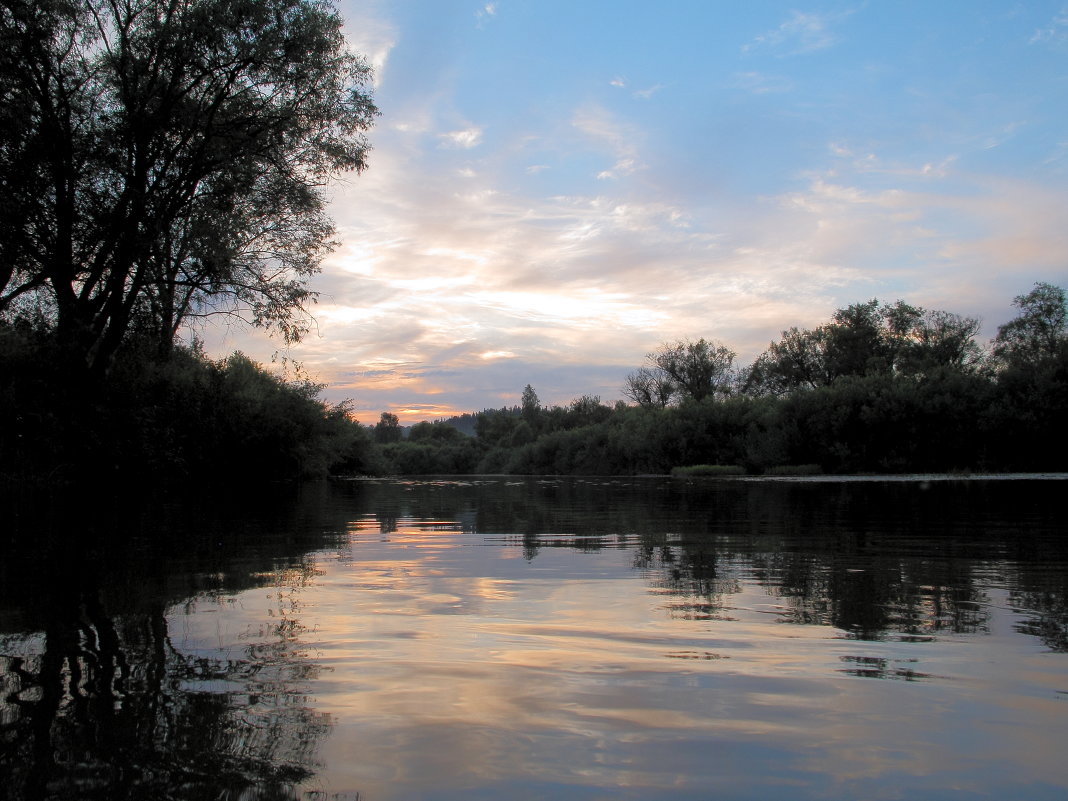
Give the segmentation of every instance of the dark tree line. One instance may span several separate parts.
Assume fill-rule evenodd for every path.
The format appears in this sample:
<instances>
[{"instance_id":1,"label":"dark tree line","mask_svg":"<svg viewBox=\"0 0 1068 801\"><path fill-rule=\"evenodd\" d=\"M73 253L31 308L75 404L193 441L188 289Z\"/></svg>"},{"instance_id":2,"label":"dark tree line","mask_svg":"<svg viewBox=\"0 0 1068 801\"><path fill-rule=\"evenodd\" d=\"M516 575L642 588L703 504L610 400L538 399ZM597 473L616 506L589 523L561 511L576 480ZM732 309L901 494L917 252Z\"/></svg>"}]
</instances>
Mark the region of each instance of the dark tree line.
<instances>
[{"instance_id":1,"label":"dark tree line","mask_svg":"<svg viewBox=\"0 0 1068 801\"><path fill-rule=\"evenodd\" d=\"M278 379L239 355L217 363L175 345L180 328L208 315L232 315L294 342L306 331L315 294L306 284L332 245L334 227L326 211L325 186L340 173L365 169L369 146L365 136L377 113L369 91L370 67L346 46L340 15L327 0L1 0L0 16L0 477L52 480L151 468L169 475L209 472L282 476L323 473L331 465L353 461L351 444L364 436L345 409L320 403L311 383Z\"/></svg>"},{"instance_id":2,"label":"dark tree line","mask_svg":"<svg viewBox=\"0 0 1068 801\"><path fill-rule=\"evenodd\" d=\"M567 406L543 408L529 385L520 406L478 413L475 437L435 448L435 442L397 442L378 452L378 470L409 473L470 472L617 474L664 473L686 465L735 465L753 473L799 470L834 472L884 472L974 470L1061 470L1068 464L1058 444L1068 433L1068 340L1065 292L1058 287L1041 282L1030 292L1014 299L1019 315L1002 326L988 349L976 342L980 321L944 311L928 310L899 301L886 305L874 300L838 309L827 323L811 330L790 328L749 366L738 367L730 347L708 339L668 342L648 355L646 364L628 376L622 392L634 405L605 406L595 397L582 397Z\"/></svg>"}]
</instances>

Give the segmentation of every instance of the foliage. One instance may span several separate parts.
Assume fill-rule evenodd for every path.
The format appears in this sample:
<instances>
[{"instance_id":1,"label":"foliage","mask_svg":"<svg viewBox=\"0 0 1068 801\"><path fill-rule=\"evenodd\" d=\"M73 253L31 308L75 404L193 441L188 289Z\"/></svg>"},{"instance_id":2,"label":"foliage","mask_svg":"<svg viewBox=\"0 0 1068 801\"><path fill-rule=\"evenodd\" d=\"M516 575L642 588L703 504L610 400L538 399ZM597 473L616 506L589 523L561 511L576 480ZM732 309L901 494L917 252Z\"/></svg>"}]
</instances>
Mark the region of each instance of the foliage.
<instances>
[{"instance_id":1,"label":"foliage","mask_svg":"<svg viewBox=\"0 0 1068 801\"><path fill-rule=\"evenodd\" d=\"M532 428L537 425L537 421L541 410L541 404L536 392L529 383L524 389L521 400L521 413L524 420Z\"/></svg>"},{"instance_id":2,"label":"foliage","mask_svg":"<svg viewBox=\"0 0 1068 801\"><path fill-rule=\"evenodd\" d=\"M994 346L994 357L1004 365L1035 365L1043 359L1056 358L1066 339L1066 320L1068 316L1068 307L1064 290L1046 283L1036 283L1035 287L1028 295L1014 297L1013 305L1020 309L1020 314L1013 320L999 327Z\"/></svg>"},{"instance_id":3,"label":"foliage","mask_svg":"<svg viewBox=\"0 0 1068 801\"><path fill-rule=\"evenodd\" d=\"M829 323L812 330L793 328L783 331L780 340L772 343L744 373L743 388L747 393L780 396L799 390L826 387L846 378L877 374L917 376L944 368L971 370L978 366L982 353L975 340L980 324L978 320L938 310L926 310L900 301L884 306L874 299L837 310Z\"/></svg>"},{"instance_id":4,"label":"foliage","mask_svg":"<svg viewBox=\"0 0 1068 801\"><path fill-rule=\"evenodd\" d=\"M311 0L261 0L257 2L135 0L119 3L96 0L7 0L0 9L0 155L0 315L36 309L85 368L103 375L131 332L151 335L162 352L169 351L180 324L191 316L220 312L246 312L249 320L294 341L305 331L304 307L315 298L305 284L329 246L333 227L325 212L324 183L338 172L363 169L368 148L364 135L377 112L366 90L370 69L346 47L340 18L330 3Z\"/></svg>"},{"instance_id":5,"label":"foliage","mask_svg":"<svg viewBox=\"0 0 1068 801\"><path fill-rule=\"evenodd\" d=\"M684 340L664 344L646 357L649 364L628 376L623 392L626 396L640 404L650 406L665 406L674 401L692 400L701 401L709 397L730 394L734 381L732 366L736 354L724 345L702 339L695 342Z\"/></svg>"},{"instance_id":6,"label":"foliage","mask_svg":"<svg viewBox=\"0 0 1068 801\"><path fill-rule=\"evenodd\" d=\"M452 443L463 441L466 437L458 429L445 422L432 422L423 421L412 426L408 434L408 440L412 442L426 441Z\"/></svg>"},{"instance_id":7,"label":"foliage","mask_svg":"<svg viewBox=\"0 0 1068 801\"><path fill-rule=\"evenodd\" d=\"M803 476L818 475L823 472L819 464L803 464L801 465L777 465L767 468L765 474L771 476Z\"/></svg>"},{"instance_id":8,"label":"foliage","mask_svg":"<svg viewBox=\"0 0 1068 801\"><path fill-rule=\"evenodd\" d=\"M626 475L735 470L768 475L813 475L821 473L958 472L996 470L1063 470L1068 463L1059 443L1068 438L1068 341L1064 335L1063 291L1040 283L1032 293L1015 299L1021 317L1000 329L992 358L986 360L975 338L980 326L977 319L897 302L883 306L876 299L837 310L828 323L811 330L789 329L745 370L735 375L731 350L705 340L669 343L648 356L651 364L630 375L624 392L637 405L609 407L586 395L565 406L542 407L531 385L525 388L522 406L483 411L475 416L475 437L461 461L437 452L430 424L420 424L416 441L391 446L389 464L392 471L439 472L448 464L462 464L465 472L529 474Z\"/></svg>"},{"instance_id":9,"label":"foliage","mask_svg":"<svg viewBox=\"0 0 1068 801\"><path fill-rule=\"evenodd\" d=\"M458 441L430 440L393 442L381 448L378 472L385 474L416 475L451 474L468 474L481 471L476 470L483 450L474 439L465 437Z\"/></svg>"},{"instance_id":10,"label":"foliage","mask_svg":"<svg viewBox=\"0 0 1068 801\"><path fill-rule=\"evenodd\" d=\"M399 418L395 414L383 412L378 423L374 426L373 433L375 442L381 444L399 442L403 436L403 432L399 422Z\"/></svg>"},{"instance_id":11,"label":"foliage","mask_svg":"<svg viewBox=\"0 0 1068 801\"><path fill-rule=\"evenodd\" d=\"M642 406L663 408L669 404L676 391L675 385L665 371L655 365L639 367L635 372L628 375L622 391L625 397Z\"/></svg>"},{"instance_id":12,"label":"foliage","mask_svg":"<svg viewBox=\"0 0 1068 801\"><path fill-rule=\"evenodd\" d=\"M671 475L678 477L717 477L743 475L747 472L744 467L737 465L693 465L689 466L680 466L672 468Z\"/></svg>"},{"instance_id":13,"label":"foliage","mask_svg":"<svg viewBox=\"0 0 1068 801\"><path fill-rule=\"evenodd\" d=\"M51 335L26 326L0 325L0 414L7 423L0 430L0 474L9 480L49 482L122 480L158 482L180 478L216 479L234 483L254 480L322 476L334 471L363 472L372 467L369 436L349 415L349 404L328 405L317 398L321 387L302 379L291 380L270 372L238 352L217 362L195 351L178 347L169 359L159 360L152 341L130 342L118 353L107 383L91 392L79 390L63 358L70 355Z\"/></svg>"}]
</instances>

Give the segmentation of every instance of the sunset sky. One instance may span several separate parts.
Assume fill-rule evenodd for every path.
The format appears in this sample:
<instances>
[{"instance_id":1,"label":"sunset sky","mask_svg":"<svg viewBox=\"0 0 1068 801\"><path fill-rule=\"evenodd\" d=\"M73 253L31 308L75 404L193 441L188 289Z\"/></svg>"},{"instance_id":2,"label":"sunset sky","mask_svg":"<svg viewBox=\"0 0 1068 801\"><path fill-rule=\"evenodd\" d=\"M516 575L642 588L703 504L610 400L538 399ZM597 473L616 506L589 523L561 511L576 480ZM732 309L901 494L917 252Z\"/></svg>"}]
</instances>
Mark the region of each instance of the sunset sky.
<instances>
[{"instance_id":1,"label":"sunset sky","mask_svg":"<svg viewBox=\"0 0 1068 801\"><path fill-rule=\"evenodd\" d=\"M1068 3L874 0L837 3L587 0L375 0L339 3L352 44L375 68L374 96L382 114L371 134L370 169L336 187L332 208L341 243L316 279L318 329L287 354L327 387L328 400L354 399L360 421L373 424L381 411L396 411L405 423L518 403L524 386L532 383L544 404L563 404L585 393L615 402L625 378L658 343L685 337L721 339L747 364L788 326L818 326L838 307L876 297L981 317L986 340L1014 313L1010 301L1040 280L1068 286ZM233 328L206 331L209 352L219 356L238 348L266 363L281 345L256 332Z\"/></svg>"}]
</instances>

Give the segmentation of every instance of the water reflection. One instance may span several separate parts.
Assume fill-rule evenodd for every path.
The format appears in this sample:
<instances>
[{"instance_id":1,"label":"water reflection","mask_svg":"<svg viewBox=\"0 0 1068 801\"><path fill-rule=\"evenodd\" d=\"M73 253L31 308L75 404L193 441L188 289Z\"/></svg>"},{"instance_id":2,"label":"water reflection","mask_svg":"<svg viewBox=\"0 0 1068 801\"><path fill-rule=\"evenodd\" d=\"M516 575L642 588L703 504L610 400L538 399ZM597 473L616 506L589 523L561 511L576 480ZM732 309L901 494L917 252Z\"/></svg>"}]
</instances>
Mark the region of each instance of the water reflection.
<instances>
[{"instance_id":1,"label":"water reflection","mask_svg":"<svg viewBox=\"0 0 1068 801\"><path fill-rule=\"evenodd\" d=\"M290 527L316 505L313 498L295 496L251 510L243 504L196 508L198 523L190 527L187 506L147 511L135 507L104 517L64 514L61 509L96 507L69 503L42 506L39 499L19 499L16 510L26 517L4 560L0 597L0 758L7 796L14 799L123 798L289 798L295 785L312 774L315 749L330 727L329 717L308 704L307 686L321 671L301 641L305 631L292 596L314 574L313 566L293 545L321 546L322 532L300 534ZM227 611L234 594L255 587L272 587L277 603L260 626L223 651L187 641L181 621Z\"/></svg>"},{"instance_id":2,"label":"water reflection","mask_svg":"<svg viewBox=\"0 0 1068 801\"><path fill-rule=\"evenodd\" d=\"M0 571L0 763L16 798L300 798L317 799L754 798L1062 798L1068 789L1059 750L1068 730L1062 699L1068 696L1068 552L1057 486L1042 482L913 483L514 479L356 481L271 493L224 510L150 510L113 539L102 522L92 537L71 536L69 519L15 549Z\"/></svg>"},{"instance_id":3,"label":"water reflection","mask_svg":"<svg viewBox=\"0 0 1068 801\"><path fill-rule=\"evenodd\" d=\"M1065 518L1049 481L830 481L825 478L787 482L548 479L406 482L397 494L388 482L365 482L366 504L381 511L367 525L390 534L401 521L443 521L446 529L479 534L492 542L520 545L526 559L535 561L541 551L554 547L590 553L613 548L630 550L634 568L646 572L652 586L692 599L690 613L709 617L729 615L728 596L738 593L741 579L757 581L771 598L780 599L780 622L832 626L862 640L923 638L941 633L967 634L985 631L991 602L985 587L1010 587L1008 604L1031 614L1018 628L1040 637L1051 650L1068 651L1068 544L1061 535Z\"/></svg>"}]
</instances>

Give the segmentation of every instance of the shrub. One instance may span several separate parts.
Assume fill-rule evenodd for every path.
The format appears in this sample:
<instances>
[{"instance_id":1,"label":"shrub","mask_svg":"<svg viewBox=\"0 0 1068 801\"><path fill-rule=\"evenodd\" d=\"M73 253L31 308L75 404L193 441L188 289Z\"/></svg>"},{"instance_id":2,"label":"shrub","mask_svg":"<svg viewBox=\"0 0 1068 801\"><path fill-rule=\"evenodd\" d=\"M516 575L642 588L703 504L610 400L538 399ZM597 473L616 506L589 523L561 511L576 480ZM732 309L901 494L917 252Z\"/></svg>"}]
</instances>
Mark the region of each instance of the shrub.
<instances>
[{"instance_id":1,"label":"shrub","mask_svg":"<svg viewBox=\"0 0 1068 801\"><path fill-rule=\"evenodd\" d=\"M739 465L705 465L680 466L672 468L671 475L677 477L715 477L745 475L746 471L745 468Z\"/></svg>"},{"instance_id":2,"label":"shrub","mask_svg":"<svg viewBox=\"0 0 1068 801\"><path fill-rule=\"evenodd\" d=\"M774 476L802 476L819 475L823 473L821 466L817 464L801 464L799 465L780 465L768 467L765 471L765 475Z\"/></svg>"}]
</instances>

